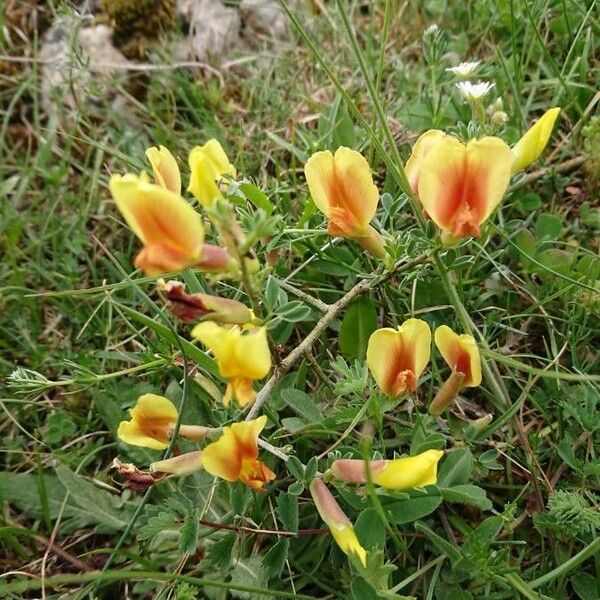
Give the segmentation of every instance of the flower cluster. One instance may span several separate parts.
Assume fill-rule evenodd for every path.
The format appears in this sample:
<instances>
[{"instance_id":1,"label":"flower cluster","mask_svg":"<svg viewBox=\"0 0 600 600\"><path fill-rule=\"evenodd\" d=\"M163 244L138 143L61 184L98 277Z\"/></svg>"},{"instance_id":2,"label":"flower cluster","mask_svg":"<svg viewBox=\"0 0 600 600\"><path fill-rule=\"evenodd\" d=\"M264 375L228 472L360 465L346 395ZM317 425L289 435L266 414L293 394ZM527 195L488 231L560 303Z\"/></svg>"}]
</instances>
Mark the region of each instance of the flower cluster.
<instances>
[{"instance_id":1,"label":"flower cluster","mask_svg":"<svg viewBox=\"0 0 600 600\"><path fill-rule=\"evenodd\" d=\"M224 407L245 409L256 400L255 383L268 375L273 365L266 321L253 297L257 260L229 201L229 186L238 173L219 143L213 139L189 152L189 183L187 187L203 213L182 196L182 178L176 158L163 146L148 149L146 154L152 169L152 180L145 172L111 176L109 189L124 219L143 245L133 264L150 277L192 268L239 280L254 310L241 302L201 292L187 293L182 282L158 280L158 290L170 311L191 328L190 337L207 348L227 385L223 398ZM559 108L549 110L511 149L500 137L488 136L465 140L439 130L427 130L418 139L406 164L407 192L440 230L444 245L481 233L482 226L504 198L512 175L536 161L549 139ZM163 396L144 393L130 411L130 419L120 422L117 436L126 443L156 450L175 450L175 455L153 462L147 475L132 465L126 465L138 482L155 483L166 476L183 476L202 470L227 482L240 481L259 492L277 476L259 457L260 436L267 424L267 416L235 422L216 428L183 423L175 405ZM375 259L386 259L388 235L375 222L380 196L367 160L356 150L340 146L334 153L328 150L314 153L305 164L305 174L312 200L328 220L327 231L333 236L353 239ZM372 484L385 490L404 490L434 485L443 451L431 449L413 456L377 460L335 459L324 474L316 474L309 487L315 506L341 550L367 566L367 554L358 539L351 523L327 487L329 480L354 485ZM411 317L396 328L380 328L370 336L365 359L371 374L383 394L398 398L415 391L431 357L432 332L426 321ZM435 417L451 406L462 389L479 386L483 375L478 345L470 333L458 334L443 324L436 329L432 339L451 372L427 409ZM211 222L222 243L215 245L204 243L206 218ZM465 80L479 65L469 62L449 70ZM179 453L176 435L198 445L196 451ZM460 84L479 96L488 91L464 81Z\"/></svg>"}]
</instances>

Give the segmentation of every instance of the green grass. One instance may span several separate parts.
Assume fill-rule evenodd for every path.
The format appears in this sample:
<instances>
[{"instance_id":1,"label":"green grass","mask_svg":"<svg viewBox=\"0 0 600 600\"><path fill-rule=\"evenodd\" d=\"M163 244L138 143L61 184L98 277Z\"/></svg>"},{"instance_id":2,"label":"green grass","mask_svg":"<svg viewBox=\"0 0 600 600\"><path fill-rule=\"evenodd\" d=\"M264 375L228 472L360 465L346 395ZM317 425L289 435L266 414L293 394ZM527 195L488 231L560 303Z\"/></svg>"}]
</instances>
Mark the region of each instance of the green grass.
<instances>
[{"instance_id":1,"label":"green grass","mask_svg":"<svg viewBox=\"0 0 600 600\"><path fill-rule=\"evenodd\" d=\"M288 38L264 49L264 58L225 73L225 85L184 69L151 73L135 97L127 81L115 81L116 90L131 99L127 115L102 104L80 103L76 115L62 122L43 113L38 100L40 65L0 70L0 241L0 376L4 382L0 405L0 572L20 571L0 581L0 597L40 598L44 571L46 597L155 598L379 598L373 586L428 600L539 598L600 599L599 326L599 261L597 71L598 10L592 2L565 0L456 2L390 2L355 4L324 3L321 15L301 5ZM368 155L382 193L377 222L393 235L397 260L427 255L427 261L386 279L328 323L309 353L292 366L263 407L269 419L265 440L296 457L287 464L263 451L277 478L263 495L201 474L161 483L144 495L127 490L109 467L115 456L144 468L160 454L119 443L115 429L141 393L154 392L185 403L182 422L217 426L243 417L235 408L224 409L210 394L225 390L212 361L189 341L189 327L174 322L162 309L154 280L132 270L138 244L118 214L107 188L108 174L145 168L144 149L160 142L179 157L185 182L187 152L210 137L220 138L237 169L266 193L275 210L267 220L274 233L254 246L263 265L275 255L276 263L260 272L262 309L275 316L285 301L298 299L288 285L331 305L364 278L382 274L383 267L350 241L327 237L325 220L310 201L301 167L311 152L347 144ZM443 68L466 59L482 60L481 77L492 81L509 117L502 137L512 144L547 107L562 106L561 120L540 162L528 171L544 168L522 186L516 182L481 237L440 253L433 242L435 227L421 224L403 191L403 171L398 168L420 131L434 127L464 134L470 114ZM411 315L461 330L470 317L490 348L485 354L491 373L441 422L428 416L425 409L448 373L435 355L414 396L396 406L387 405L366 373L362 345L345 342L339 332L370 320L374 311L378 326L396 326ZM291 531L323 527L306 488L304 468L326 470L334 457L414 453L431 447L448 449L437 488L385 496L340 485L334 491L368 550L382 550L393 571L372 563L369 575L352 565L325 533L284 537L224 529L219 526ZM301 322L282 320L271 332L279 363L311 332L322 312L314 305ZM240 285L185 272L186 285L247 301ZM443 29L436 55L423 55L422 33L433 22ZM246 201L236 208L241 225L256 223L256 209ZM478 430L469 424L490 412L492 423ZM3 41L1 54L16 52L14 35ZM560 165L579 156L586 161L565 172ZM357 35L356 46L345 26L345 14ZM193 376L200 372L213 387Z\"/></svg>"}]
</instances>

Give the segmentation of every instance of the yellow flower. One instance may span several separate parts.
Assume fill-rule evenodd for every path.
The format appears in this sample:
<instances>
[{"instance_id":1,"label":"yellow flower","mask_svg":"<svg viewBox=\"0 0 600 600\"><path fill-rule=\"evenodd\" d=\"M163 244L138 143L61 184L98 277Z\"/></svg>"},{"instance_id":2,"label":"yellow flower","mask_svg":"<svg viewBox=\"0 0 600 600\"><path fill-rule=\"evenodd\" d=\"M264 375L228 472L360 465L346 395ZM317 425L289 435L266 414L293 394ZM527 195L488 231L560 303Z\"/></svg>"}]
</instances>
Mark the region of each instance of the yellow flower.
<instances>
[{"instance_id":1,"label":"yellow flower","mask_svg":"<svg viewBox=\"0 0 600 600\"><path fill-rule=\"evenodd\" d=\"M202 258L204 231L200 215L179 194L158 185L150 183L144 172L139 176L131 174L111 176L109 184L111 193L120 211L128 224L145 246L135 259L135 266L142 269L147 275L155 275L165 272L182 270L198 263Z\"/></svg>"},{"instance_id":2,"label":"yellow flower","mask_svg":"<svg viewBox=\"0 0 600 600\"><path fill-rule=\"evenodd\" d=\"M435 129L423 134L415 144L412 155L407 163L407 176L426 213L443 232L443 240L447 243L454 243L458 238L480 235L480 228L502 200L509 183L513 158L510 148L498 137L487 137L469 141L466 145L457 139Z\"/></svg>"},{"instance_id":3,"label":"yellow flower","mask_svg":"<svg viewBox=\"0 0 600 600\"><path fill-rule=\"evenodd\" d=\"M158 450L167 449L171 432L177 420L178 412L174 404L166 398L155 394L145 394L140 396L135 406L129 410L131 421L121 421L119 425L117 435L123 441L129 444Z\"/></svg>"},{"instance_id":4,"label":"yellow flower","mask_svg":"<svg viewBox=\"0 0 600 600\"><path fill-rule=\"evenodd\" d=\"M412 318L405 321L398 329L384 328L376 330L370 337L367 350L367 363L371 373L381 390L386 394L393 396L400 396L409 391L415 391L419 377L429 362L431 341L431 332L428 324L421 320Z\"/></svg>"},{"instance_id":5,"label":"yellow flower","mask_svg":"<svg viewBox=\"0 0 600 600\"><path fill-rule=\"evenodd\" d=\"M159 148L155 147L151 147L146 150L146 155L152 166L155 182L162 187L168 189L177 194L181 194L181 181L180 172L176 160L167 148L160 146Z\"/></svg>"},{"instance_id":6,"label":"yellow flower","mask_svg":"<svg viewBox=\"0 0 600 600\"><path fill-rule=\"evenodd\" d=\"M258 460L258 437L266 424L268 418L264 415L254 420L236 423L223 428L223 434L218 440L206 446L202 453L202 465L207 472L215 476L231 482L239 480L255 490L261 491L268 482L275 479L275 475L265 464Z\"/></svg>"},{"instance_id":7,"label":"yellow flower","mask_svg":"<svg viewBox=\"0 0 600 600\"><path fill-rule=\"evenodd\" d=\"M537 160L543 151L547 144L553 129L556 120L561 110L558 106L546 111L542 117L526 132L512 149L513 159L511 173L514 174L524 169Z\"/></svg>"},{"instance_id":8,"label":"yellow flower","mask_svg":"<svg viewBox=\"0 0 600 600\"><path fill-rule=\"evenodd\" d=\"M444 453L444 451L431 449L415 456L388 460L370 461L369 468L373 483L384 488L394 490L403 490L437 484L437 466ZM336 479L350 483L365 483L367 480L364 461L356 459L341 459L333 462L331 466L331 472Z\"/></svg>"},{"instance_id":9,"label":"yellow flower","mask_svg":"<svg viewBox=\"0 0 600 600\"><path fill-rule=\"evenodd\" d=\"M211 208L216 199L222 198L218 183L222 176L226 174L236 177L236 169L229 161L220 143L216 139L212 139L202 146L197 146L192 149L188 158L191 174L188 189L205 208Z\"/></svg>"},{"instance_id":10,"label":"yellow flower","mask_svg":"<svg viewBox=\"0 0 600 600\"><path fill-rule=\"evenodd\" d=\"M321 479L314 479L310 484L309 488L317 509L321 517L330 530L333 537L340 549L347 555L353 554L357 556L365 568L367 563L366 558L367 555L365 550L358 540L353 528L352 524Z\"/></svg>"},{"instance_id":11,"label":"yellow flower","mask_svg":"<svg viewBox=\"0 0 600 600\"><path fill-rule=\"evenodd\" d=\"M468 334L456 334L449 326L443 325L436 329L435 334L435 343L443 358L454 372L461 373L464 377L462 383L462 387L476 387L480 385L482 380L481 365L481 360L477 344L472 336Z\"/></svg>"},{"instance_id":12,"label":"yellow flower","mask_svg":"<svg viewBox=\"0 0 600 600\"><path fill-rule=\"evenodd\" d=\"M364 248L376 257L385 257L384 240L370 224L375 214L379 199L379 192L373 181L370 167L366 159L358 152L346 147L339 147L333 155L330 151L323 151L313 154L306 163L304 170L310 193L317 207L329 220L328 231L331 235L356 239Z\"/></svg>"},{"instance_id":13,"label":"yellow flower","mask_svg":"<svg viewBox=\"0 0 600 600\"><path fill-rule=\"evenodd\" d=\"M239 406L243 407L253 402L257 394L252 387L252 381L261 379L267 375L271 368L271 357L267 339L266 327L252 328L244 331L238 326L220 326L213 322L206 322L196 325L192 331L192 336L208 347L217 361L221 375L229 380L226 393L223 399L224 404L228 406L232 398L236 400Z\"/></svg>"}]
</instances>

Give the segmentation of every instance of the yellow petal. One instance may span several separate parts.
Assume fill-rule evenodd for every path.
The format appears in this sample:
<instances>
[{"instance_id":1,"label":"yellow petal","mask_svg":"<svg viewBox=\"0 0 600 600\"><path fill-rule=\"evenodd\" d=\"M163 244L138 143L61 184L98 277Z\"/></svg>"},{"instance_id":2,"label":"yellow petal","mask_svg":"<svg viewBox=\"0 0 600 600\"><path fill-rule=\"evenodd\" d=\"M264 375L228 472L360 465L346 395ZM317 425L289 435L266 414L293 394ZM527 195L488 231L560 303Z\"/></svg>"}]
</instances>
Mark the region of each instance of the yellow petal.
<instances>
[{"instance_id":1,"label":"yellow petal","mask_svg":"<svg viewBox=\"0 0 600 600\"><path fill-rule=\"evenodd\" d=\"M422 162L428 153L438 142L446 137L445 132L438 130L428 130L420 136L413 147L411 155L407 161L405 167L406 174L413 193L417 194L419 174Z\"/></svg>"},{"instance_id":2,"label":"yellow petal","mask_svg":"<svg viewBox=\"0 0 600 600\"><path fill-rule=\"evenodd\" d=\"M346 555L356 554L364 567L367 565L366 558L367 555L365 550L358 540L352 525L340 526L332 525L330 529L332 535L337 544Z\"/></svg>"},{"instance_id":3,"label":"yellow petal","mask_svg":"<svg viewBox=\"0 0 600 600\"><path fill-rule=\"evenodd\" d=\"M375 214L379 198L379 192L373 181L370 167L366 159L358 152L343 146L337 149L334 156L330 151L318 152L312 155L307 162L304 169L310 193L316 205L330 219L329 230L332 235L351 237L362 235Z\"/></svg>"},{"instance_id":4,"label":"yellow petal","mask_svg":"<svg viewBox=\"0 0 600 600\"><path fill-rule=\"evenodd\" d=\"M481 365L481 360L477 344L472 336L468 334L457 334L449 326L443 325L437 328L435 332L435 343L442 356L447 363L453 370L464 374L465 378L463 384L464 387L476 387L480 385L482 380Z\"/></svg>"},{"instance_id":5,"label":"yellow petal","mask_svg":"<svg viewBox=\"0 0 600 600\"><path fill-rule=\"evenodd\" d=\"M402 458L389 461L383 469L373 473L373 482L382 487L396 490L427 486L437 483L437 466L444 453L443 451L431 449L412 457Z\"/></svg>"},{"instance_id":6,"label":"yellow petal","mask_svg":"<svg viewBox=\"0 0 600 600\"><path fill-rule=\"evenodd\" d=\"M318 512L323 520L329 528L334 539L342 551L347 555L353 553L358 555L364 566L366 566L366 553L364 549L360 544L356 536L350 521L337 502L326 485L320 478L316 478L310 484L309 489Z\"/></svg>"},{"instance_id":7,"label":"yellow petal","mask_svg":"<svg viewBox=\"0 0 600 600\"><path fill-rule=\"evenodd\" d=\"M516 173L524 169L537 160L543 151L547 144L553 129L556 120L561 110L559 107L554 107L545 112L543 116L526 132L512 149L513 159L511 174Z\"/></svg>"},{"instance_id":8,"label":"yellow petal","mask_svg":"<svg viewBox=\"0 0 600 600\"><path fill-rule=\"evenodd\" d=\"M236 169L229 161L220 143L215 139L211 139L205 145L192 148L188 159L191 172L190 183L188 189L205 208L210 208L216 199L222 197L218 184L221 177L226 174L236 177Z\"/></svg>"},{"instance_id":9,"label":"yellow petal","mask_svg":"<svg viewBox=\"0 0 600 600\"><path fill-rule=\"evenodd\" d=\"M213 475L228 481L235 481L239 479L243 468L243 461L254 461L258 456L257 440L265 425L268 418L264 415L252 421L236 423L224 428L222 436L216 441L206 446L202 454L202 463L206 471Z\"/></svg>"},{"instance_id":10,"label":"yellow petal","mask_svg":"<svg viewBox=\"0 0 600 600\"><path fill-rule=\"evenodd\" d=\"M170 190L180 195L181 189L181 178L179 169L176 160L168 149L163 146L158 147L151 147L146 150L146 155L150 162L152 167L155 180L157 184Z\"/></svg>"},{"instance_id":11,"label":"yellow petal","mask_svg":"<svg viewBox=\"0 0 600 600\"><path fill-rule=\"evenodd\" d=\"M433 146L422 161L418 181L418 197L427 213L440 229L455 238L480 235L480 227L501 201L505 193L509 182L512 159L510 148L501 140L495 137L487 137L471 141L465 146L457 139L447 136Z\"/></svg>"},{"instance_id":12,"label":"yellow petal","mask_svg":"<svg viewBox=\"0 0 600 600\"><path fill-rule=\"evenodd\" d=\"M168 446L169 434L177 419L178 412L174 404L166 398L153 394L144 394L138 398L136 405L130 411L131 421L122 421L119 425L117 434L120 439L129 444L156 449L164 449Z\"/></svg>"},{"instance_id":13,"label":"yellow petal","mask_svg":"<svg viewBox=\"0 0 600 600\"><path fill-rule=\"evenodd\" d=\"M372 375L382 391L388 395L401 396L409 390L415 391L419 377L429 362L431 341L431 333L428 323L419 319L407 319L397 330L390 328L383 328L376 331L370 337L367 350L367 363Z\"/></svg>"},{"instance_id":14,"label":"yellow petal","mask_svg":"<svg viewBox=\"0 0 600 600\"><path fill-rule=\"evenodd\" d=\"M246 332L242 332L239 326L220 326L213 322L205 322L197 325L192 331L192 336L210 348L218 363L221 375L228 378L244 378L253 380L262 378L268 373L271 367L271 358L267 340L266 327L254 328Z\"/></svg>"},{"instance_id":15,"label":"yellow petal","mask_svg":"<svg viewBox=\"0 0 600 600\"><path fill-rule=\"evenodd\" d=\"M190 264L200 258L204 235L204 231L200 215L180 195L160 186L148 182L146 177L129 174L124 176L112 175L109 185L113 198L128 224L145 245L168 248L173 254L184 256Z\"/></svg>"}]
</instances>

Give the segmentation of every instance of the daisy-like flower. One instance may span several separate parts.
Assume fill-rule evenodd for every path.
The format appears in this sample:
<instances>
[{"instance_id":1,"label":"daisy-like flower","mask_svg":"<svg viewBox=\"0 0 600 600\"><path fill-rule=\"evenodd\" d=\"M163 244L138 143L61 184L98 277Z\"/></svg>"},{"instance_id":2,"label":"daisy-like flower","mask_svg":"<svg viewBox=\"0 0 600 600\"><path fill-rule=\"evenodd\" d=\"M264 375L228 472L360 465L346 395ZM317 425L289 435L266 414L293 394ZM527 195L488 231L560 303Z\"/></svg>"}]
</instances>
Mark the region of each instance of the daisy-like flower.
<instances>
[{"instance_id":1,"label":"daisy-like flower","mask_svg":"<svg viewBox=\"0 0 600 600\"><path fill-rule=\"evenodd\" d=\"M447 68L445 70L463 79L467 79L472 76L475 71L480 64L480 61L474 61L472 62L463 62L456 66Z\"/></svg>"},{"instance_id":2,"label":"daisy-like flower","mask_svg":"<svg viewBox=\"0 0 600 600\"><path fill-rule=\"evenodd\" d=\"M494 87L494 83L485 81L474 84L468 81L461 81L456 83L456 87L464 98L472 102L477 102L491 91Z\"/></svg>"}]
</instances>

